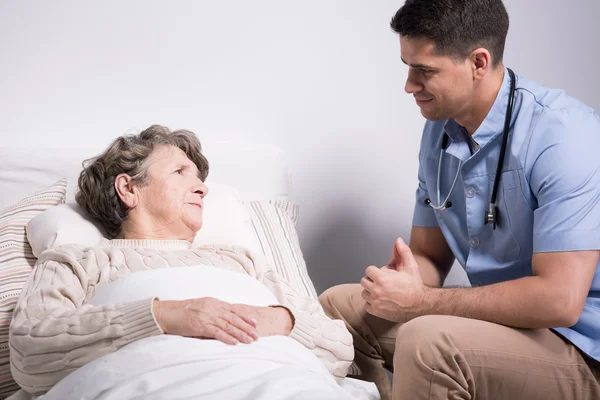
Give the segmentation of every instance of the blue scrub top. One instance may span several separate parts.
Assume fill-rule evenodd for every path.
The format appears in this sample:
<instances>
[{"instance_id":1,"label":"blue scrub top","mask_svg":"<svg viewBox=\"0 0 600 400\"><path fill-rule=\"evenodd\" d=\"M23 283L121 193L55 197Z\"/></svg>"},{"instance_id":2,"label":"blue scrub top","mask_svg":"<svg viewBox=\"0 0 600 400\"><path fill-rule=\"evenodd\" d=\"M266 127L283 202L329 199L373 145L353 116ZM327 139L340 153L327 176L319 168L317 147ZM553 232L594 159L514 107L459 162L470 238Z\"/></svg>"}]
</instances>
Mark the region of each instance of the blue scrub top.
<instances>
[{"instance_id":1,"label":"blue scrub top","mask_svg":"<svg viewBox=\"0 0 600 400\"><path fill-rule=\"evenodd\" d=\"M423 227L440 227L452 251L465 270L472 285L487 285L532 275L532 253L600 249L600 118L594 110L559 90L548 89L517 75L514 110L496 203L499 222L496 229L484 224L484 217L489 206L501 146L505 115L510 89L509 73L506 69L502 86L488 115L472 137L479 147L470 145L471 139L465 129L452 120L427 122L424 129L419 156L419 185L417 189L413 225ZM591 357L600 360L600 272L599 263L580 319L573 327L554 329ZM437 212L424 203L428 197L437 206L437 178L441 144L444 131L449 137L441 168L440 201L446 199L462 160L455 187L449 199L453 207Z\"/></svg>"}]
</instances>

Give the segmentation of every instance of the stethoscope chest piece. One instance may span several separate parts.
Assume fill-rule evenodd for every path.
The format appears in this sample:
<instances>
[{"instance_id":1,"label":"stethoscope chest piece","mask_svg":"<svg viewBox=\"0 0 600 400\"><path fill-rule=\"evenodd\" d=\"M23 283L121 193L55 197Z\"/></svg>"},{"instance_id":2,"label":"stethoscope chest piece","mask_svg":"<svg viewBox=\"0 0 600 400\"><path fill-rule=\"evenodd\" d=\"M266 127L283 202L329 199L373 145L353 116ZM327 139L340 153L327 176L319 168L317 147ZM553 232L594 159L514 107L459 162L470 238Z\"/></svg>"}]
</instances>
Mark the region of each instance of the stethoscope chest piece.
<instances>
[{"instance_id":1,"label":"stethoscope chest piece","mask_svg":"<svg viewBox=\"0 0 600 400\"><path fill-rule=\"evenodd\" d=\"M496 228L498 215L497 217L497 215L496 208L494 203L490 203L489 206L487 213L486 212L485 224L492 224L492 227L494 231Z\"/></svg>"}]
</instances>

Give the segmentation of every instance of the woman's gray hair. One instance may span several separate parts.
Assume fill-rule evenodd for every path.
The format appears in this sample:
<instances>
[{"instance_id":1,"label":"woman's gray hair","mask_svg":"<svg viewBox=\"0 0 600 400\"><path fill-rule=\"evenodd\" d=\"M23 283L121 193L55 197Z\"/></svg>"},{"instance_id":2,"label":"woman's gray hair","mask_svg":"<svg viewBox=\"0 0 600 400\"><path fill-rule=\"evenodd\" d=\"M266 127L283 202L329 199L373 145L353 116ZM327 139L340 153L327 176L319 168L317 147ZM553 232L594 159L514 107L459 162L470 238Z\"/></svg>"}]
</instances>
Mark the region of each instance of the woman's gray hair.
<instances>
[{"instance_id":1,"label":"woman's gray hair","mask_svg":"<svg viewBox=\"0 0 600 400\"><path fill-rule=\"evenodd\" d=\"M109 237L112 238L119 234L122 225L128 215L129 209L121 200L115 189L115 182L117 175L126 174L130 176L135 184L143 186L149 183L147 160L156 145L167 145L174 146L182 150L190 160L194 162L200 173L200 178L204 181L208 175L209 165L207 160L201 153L201 144L193 132L186 130L178 130L171 132L168 128L158 125L154 125L136 135L124 135L116 139L105 152L98 156L87 160L83 162L83 168L78 181L78 190L75 197L77 203L95 219L101 223Z\"/></svg>"}]
</instances>

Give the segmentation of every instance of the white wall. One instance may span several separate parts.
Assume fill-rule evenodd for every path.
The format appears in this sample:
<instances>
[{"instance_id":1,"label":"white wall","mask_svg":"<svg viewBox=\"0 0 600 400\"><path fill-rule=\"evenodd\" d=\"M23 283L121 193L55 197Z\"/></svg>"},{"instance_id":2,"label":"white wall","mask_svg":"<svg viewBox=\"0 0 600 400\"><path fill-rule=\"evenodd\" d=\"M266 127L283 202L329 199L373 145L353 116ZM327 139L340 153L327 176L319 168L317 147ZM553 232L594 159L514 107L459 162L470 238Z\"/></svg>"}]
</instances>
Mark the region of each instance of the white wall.
<instances>
[{"instance_id":1,"label":"white wall","mask_svg":"<svg viewBox=\"0 0 600 400\"><path fill-rule=\"evenodd\" d=\"M416 177L418 144L423 121L411 97L402 92L406 69L400 61L397 36L391 32L387 23L403 1L381 0L306 0L134 1L0 0L0 140L2 145L87 147L108 144L114 137L133 129L142 129L153 123L194 130L204 140L238 140L275 143L288 152L296 200L301 206L300 239L310 271L319 291L336 283L358 281L369 264L383 264L388 260L394 238L401 235L408 240ZM600 111L600 81L596 72L599 62L600 28L595 19L600 13L599 0L572 0L568 3L539 0L505 0L512 22L505 60L517 72L549 86L561 87Z\"/></svg>"}]
</instances>

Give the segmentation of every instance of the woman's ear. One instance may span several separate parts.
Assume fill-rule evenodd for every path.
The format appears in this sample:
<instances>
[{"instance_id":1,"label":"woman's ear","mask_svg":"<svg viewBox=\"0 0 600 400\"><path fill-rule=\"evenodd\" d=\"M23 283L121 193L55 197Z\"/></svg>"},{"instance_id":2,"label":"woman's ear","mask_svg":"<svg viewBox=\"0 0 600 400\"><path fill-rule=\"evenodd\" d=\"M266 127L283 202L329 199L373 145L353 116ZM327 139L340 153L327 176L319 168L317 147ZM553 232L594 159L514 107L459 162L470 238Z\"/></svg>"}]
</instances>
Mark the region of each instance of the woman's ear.
<instances>
[{"instance_id":1,"label":"woman's ear","mask_svg":"<svg viewBox=\"0 0 600 400\"><path fill-rule=\"evenodd\" d=\"M137 205L139 200L138 196L138 192L134 189L133 180L129 175L125 174L121 174L116 177L114 185L117 194L121 200L128 208L132 209Z\"/></svg>"}]
</instances>

